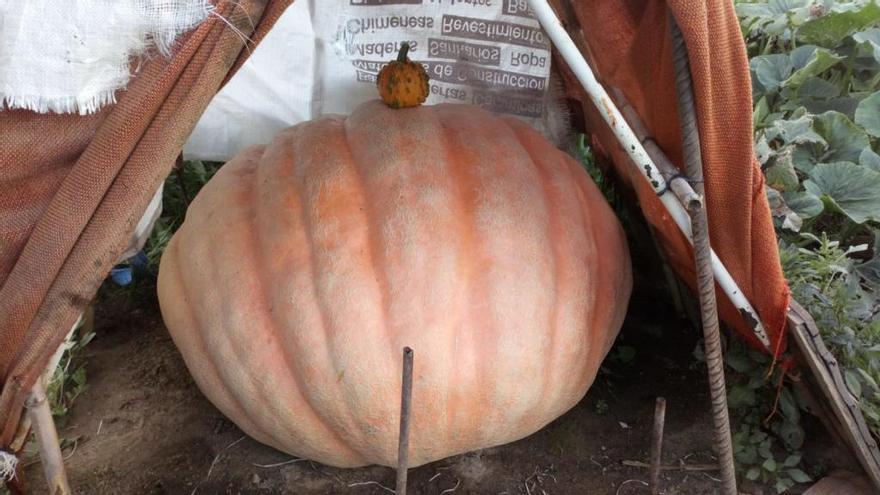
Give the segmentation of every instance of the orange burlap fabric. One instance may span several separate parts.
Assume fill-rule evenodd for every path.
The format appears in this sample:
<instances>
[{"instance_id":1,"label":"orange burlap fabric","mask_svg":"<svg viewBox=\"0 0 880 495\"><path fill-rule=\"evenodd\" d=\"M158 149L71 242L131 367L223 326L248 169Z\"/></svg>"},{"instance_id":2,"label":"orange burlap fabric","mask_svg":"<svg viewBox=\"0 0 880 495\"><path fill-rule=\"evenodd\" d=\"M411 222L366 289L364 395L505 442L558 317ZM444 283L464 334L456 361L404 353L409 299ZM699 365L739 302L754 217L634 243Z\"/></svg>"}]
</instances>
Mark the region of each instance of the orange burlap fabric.
<instances>
[{"instance_id":1,"label":"orange burlap fabric","mask_svg":"<svg viewBox=\"0 0 880 495\"><path fill-rule=\"evenodd\" d=\"M17 428L25 395L123 250L154 192L169 172L182 147L211 98L292 1L288 0L221 0L212 16L178 42L173 58L153 57L118 97L118 103L92 116L42 115L24 111L0 111L0 335L0 378L3 382L0 407L0 447L8 446Z\"/></svg>"},{"instance_id":2,"label":"orange burlap fabric","mask_svg":"<svg viewBox=\"0 0 880 495\"><path fill-rule=\"evenodd\" d=\"M753 153L751 88L747 56L733 5L729 0L690 1L686 0L596 0L574 2L558 9L574 28L576 41L585 48L595 72L606 88L615 87L623 91L656 141L674 163L683 169L681 135L678 117L667 13L671 9L684 35L688 49L697 107L704 169L707 207L713 248L757 310L770 336L772 351L776 355L784 349L784 331L790 294L781 270L774 227L764 189L764 180ZM619 176L633 187L649 222L653 227L672 267L693 287L695 278L692 249L665 210L650 186L644 181L576 81L567 74L568 93L582 102L587 129L610 157ZM717 291L721 316L756 347L762 348L751 328L721 291Z\"/></svg>"}]
</instances>

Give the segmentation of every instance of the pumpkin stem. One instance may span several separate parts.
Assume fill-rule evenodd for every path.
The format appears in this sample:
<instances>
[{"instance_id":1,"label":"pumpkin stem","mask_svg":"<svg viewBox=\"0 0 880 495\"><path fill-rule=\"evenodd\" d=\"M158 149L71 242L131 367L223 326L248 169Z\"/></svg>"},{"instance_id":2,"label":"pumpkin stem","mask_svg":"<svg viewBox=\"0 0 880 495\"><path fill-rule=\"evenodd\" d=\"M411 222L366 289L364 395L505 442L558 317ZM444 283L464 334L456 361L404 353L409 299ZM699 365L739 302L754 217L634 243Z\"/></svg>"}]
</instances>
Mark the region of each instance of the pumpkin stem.
<instances>
[{"instance_id":1,"label":"pumpkin stem","mask_svg":"<svg viewBox=\"0 0 880 495\"><path fill-rule=\"evenodd\" d=\"M399 51L397 58L397 62L405 63L407 60L407 56L410 46L408 42L403 42Z\"/></svg>"}]
</instances>

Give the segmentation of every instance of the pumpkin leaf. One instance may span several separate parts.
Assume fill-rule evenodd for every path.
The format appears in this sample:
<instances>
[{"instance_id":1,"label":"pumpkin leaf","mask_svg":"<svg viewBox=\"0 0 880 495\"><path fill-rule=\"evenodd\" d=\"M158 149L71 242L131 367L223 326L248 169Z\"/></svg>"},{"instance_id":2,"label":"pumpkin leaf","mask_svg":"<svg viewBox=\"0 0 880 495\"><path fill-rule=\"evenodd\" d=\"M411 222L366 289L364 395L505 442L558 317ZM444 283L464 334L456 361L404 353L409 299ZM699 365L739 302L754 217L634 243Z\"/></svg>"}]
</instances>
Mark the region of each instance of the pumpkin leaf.
<instances>
[{"instance_id":1,"label":"pumpkin leaf","mask_svg":"<svg viewBox=\"0 0 880 495\"><path fill-rule=\"evenodd\" d=\"M799 180L793 164L792 149L787 147L785 150L777 154L775 159L773 165L765 169L765 177L768 185L774 189L782 192L798 190Z\"/></svg>"},{"instance_id":2,"label":"pumpkin leaf","mask_svg":"<svg viewBox=\"0 0 880 495\"><path fill-rule=\"evenodd\" d=\"M799 86L805 82L808 78L817 76L835 65L845 59L827 49L807 46L801 46L793 51L791 55L793 68L797 68L788 79L781 83L782 87ZM800 68L798 68L798 63L794 61L795 53L806 48L811 52L808 61Z\"/></svg>"},{"instance_id":3,"label":"pumpkin leaf","mask_svg":"<svg viewBox=\"0 0 880 495\"><path fill-rule=\"evenodd\" d=\"M736 12L739 17L753 17L767 21L780 19L785 20L785 16L790 10L807 5L808 0L775 0L764 3L737 3L735 6Z\"/></svg>"},{"instance_id":4,"label":"pumpkin leaf","mask_svg":"<svg viewBox=\"0 0 880 495\"><path fill-rule=\"evenodd\" d=\"M768 55L763 55L753 58L750 62L750 67L758 80L765 91L770 92L776 91L781 85L792 73L793 67L790 57L785 54L772 54Z\"/></svg>"},{"instance_id":5,"label":"pumpkin leaf","mask_svg":"<svg viewBox=\"0 0 880 495\"><path fill-rule=\"evenodd\" d=\"M819 197L808 191L795 191L783 193L783 198L790 209L800 217L805 219L812 218L821 214L824 209L824 205Z\"/></svg>"},{"instance_id":6,"label":"pumpkin leaf","mask_svg":"<svg viewBox=\"0 0 880 495\"><path fill-rule=\"evenodd\" d=\"M880 29L875 28L872 28L853 34L852 37L855 42L861 44L866 47L870 48L872 54L877 62L880 62Z\"/></svg>"},{"instance_id":7,"label":"pumpkin leaf","mask_svg":"<svg viewBox=\"0 0 880 495\"><path fill-rule=\"evenodd\" d=\"M801 102L804 107L811 113L816 114L820 114L828 112L837 112L845 116L850 119L854 118L855 111L861 99L851 95L824 100L820 99L806 99Z\"/></svg>"},{"instance_id":8,"label":"pumpkin leaf","mask_svg":"<svg viewBox=\"0 0 880 495\"><path fill-rule=\"evenodd\" d=\"M827 148L819 146L798 146L793 152L792 157L795 168L801 172L809 174L818 162L816 156L817 153L822 153Z\"/></svg>"},{"instance_id":9,"label":"pumpkin leaf","mask_svg":"<svg viewBox=\"0 0 880 495\"><path fill-rule=\"evenodd\" d=\"M827 99L839 97L842 90L836 85L823 79L816 77L808 77L800 86L798 90L798 96L801 98Z\"/></svg>"},{"instance_id":10,"label":"pumpkin leaf","mask_svg":"<svg viewBox=\"0 0 880 495\"><path fill-rule=\"evenodd\" d=\"M818 144L822 146L827 146L825 139L813 130L813 118L809 115L805 115L799 118L791 120L778 120L774 122L772 127L768 131L768 139L780 138L785 144Z\"/></svg>"},{"instance_id":11,"label":"pumpkin leaf","mask_svg":"<svg viewBox=\"0 0 880 495\"><path fill-rule=\"evenodd\" d=\"M829 12L822 16L806 22L797 30L797 37L803 42L829 47L836 46L846 37L869 26L880 19L880 6L871 0L859 9L839 12Z\"/></svg>"},{"instance_id":12,"label":"pumpkin leaf","mask_svg":"<svg viewBox=\"0 0 880 495\"><path fill-rule=\"evenodd\" d=\"M854 77L851 79L852 93L858 92L867 93L873 92L876 88L880 87L880 65L880 61L872 61L872 66L877 66L866 69L862 69L852 68L855 70L865 70L871 72L865 72L871 77L863 78L859 77L859 74L854 74Z\"/></svg>"},{"instance_id":13,"label":"pumpkin leaf","mask_svg":"<svg viewBox=\"0 0 880 495\"><path fill-rule=\"evenodd\" d=\"M842 212L855 222L859 224L869 221L880 221L880 173L851 162L837 162L817 164L810 173L810 178L804 182L805 189L812 194L821 198L825 203Z\"/></svg>"},{"instance_id":14,"label":"pumpkin leaf","mask_svg":"<svg viewBox=\"0 0 880 495\"><path fill-rule=\"evenodd\" d=\"M861 152L859 159L859 164L880 173L880 156L870 148L868 147Z\"/></svg>"},{"instance_id":15,"label":"pumpkin leaf","mask_svg":"<svg viewBox=\"0 0 880 495\"><path fill-rule=\"evenodd\" d=\"M861 101L858 105L855 111L855 123L863 127L868 134L875 137L880 137L880 90Z\"/></svg>"},{"instance_id":16,"label":"pumpkin leaf","mask_svg":"<svg viewBox=\"0 0 880 495\"><path fill-rule=\"evenodd\" d=\"M755 151L756 157L758 161L761 166L765 165L767 162L775 153L769 145L768 141L765 135L762 135L760 139L756 142L755 147Z\"/></svg>"},{"instance_id":17,"label":"pumpkin leaf","mask_svg":"<svg viewBox=\"0 0 880 495\"><path fill-rule=\"evenodd\" d=\"M800 70L807 66L809 62L813 59L816 52L819 48L815 45L808 44L806 45L802 45L792 50L789 54L794 71Z\"/></svg>"},{"instance_id":18,"label":"pumpkin leaf","mask_svg":"<svg viewBox=\"0 0 880 495\"><path fill-rule=\"evenodd\" d=\"M871 28L855 33L852 36L854 40L858 43L863 43L865 42L872 43L880 47L880 28Z\"/></svg>"},{"instance_id":19,"label":"pumpkin leaf","mask_svg":"<svg viewBox=\"0 0 880 495\"><path fill-rule=\"evenodd\" d=\"M821 161L829 162L842 161L856 162L864 148L869 146L870 142L867 134L842 113L834 111L829 111L815 117L813 121L813 129L824 138L828 145L828 153L823 156Z\"/></svg>"}]
</instances>

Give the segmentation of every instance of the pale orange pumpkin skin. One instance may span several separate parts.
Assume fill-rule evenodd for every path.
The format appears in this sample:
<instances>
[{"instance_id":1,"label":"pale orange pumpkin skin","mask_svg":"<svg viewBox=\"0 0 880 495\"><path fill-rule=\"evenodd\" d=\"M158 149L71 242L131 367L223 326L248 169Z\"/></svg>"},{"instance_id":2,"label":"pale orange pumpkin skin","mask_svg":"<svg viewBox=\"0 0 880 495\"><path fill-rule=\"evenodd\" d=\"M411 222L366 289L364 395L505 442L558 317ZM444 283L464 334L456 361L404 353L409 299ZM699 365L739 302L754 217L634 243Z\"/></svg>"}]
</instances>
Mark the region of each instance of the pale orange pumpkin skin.
<instances>
[{"instance_id":1,"label":"pale orange pumpkin skin","mask_svg":"<svg viewBox=\"0 0 880 495\"><path fill-rule=\"evenodd\" d=\"M575 405L589 388L623 321L631 289L631 267L624 235L614 214L581 166L523 123L465 105L443 105L393 110L376 100L363 105L348 117L329 117L288 128L267 145L249 149L223 167L197 196L162 259L158 287L161 309L170 332L201 390L220 410L254 438L290 454L341 467L396 463L401 379L401 348L408 344L415 352L410 459L412 467L459 453L513 441L533 433Z\"/></svg>"}]
</instances>

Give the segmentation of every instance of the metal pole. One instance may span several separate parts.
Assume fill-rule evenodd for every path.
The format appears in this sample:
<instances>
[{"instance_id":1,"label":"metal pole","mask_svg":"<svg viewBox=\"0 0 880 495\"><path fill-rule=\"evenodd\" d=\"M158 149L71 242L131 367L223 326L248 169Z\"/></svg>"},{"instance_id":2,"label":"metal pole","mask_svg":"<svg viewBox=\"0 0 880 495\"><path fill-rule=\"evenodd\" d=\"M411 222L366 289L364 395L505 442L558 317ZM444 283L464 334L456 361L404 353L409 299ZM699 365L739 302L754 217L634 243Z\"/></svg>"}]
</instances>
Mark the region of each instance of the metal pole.
<instances>
[{"instance_id":1,"label":"metal pole","mask_svg":"<svg viewBox=\"0 0 880 495\"><path fill-rule=\"evenodd\" d=\"M403 352L403 360L401 405L399 439L397 476L396 479L396 495L406 495L408 467L409 433L412 387L413 355L413 350L408 347L404 347Z\"/></svg>"},{"instance_id":2,"label":"metal pole","mask_svg":"<svg viewBox=\"0 0 880 495\"><path fill-rule=\"evenodd\" d=\"M685 208L674 194L670 193L666 181L650 156L606 91L596 78L587 62L553 11L547 0L528 0L528 4L555 47L579 81L588 96L633 162L642 176L659 195L659 199L672 219L688 240L692 239L691 222ZM718 284L738 310L746 317L756 336L768 350L773 351L767 333L758 315L724 265L714 252L710 251L712 267Z\"/></svg>"},{"instance_id":3,"label":"metal pole","mask_svg":"<svg viewBox=\"0 0 880 495\"><path fill-rule=\"evenodd\" d=\"M715 283L712 266L708 218L706 211L701 203L691 211L694 252L706 358L708 369L717 452L722 475L723 493L730 495L737 495L732 444L726 395L725 377L715 293ZM668 17L672 37L678 108L681 121L685 170L697 194L704 197L704 191L701 149L687 49L681 32L671 12Z\"/></svg>"}]
</instances>

